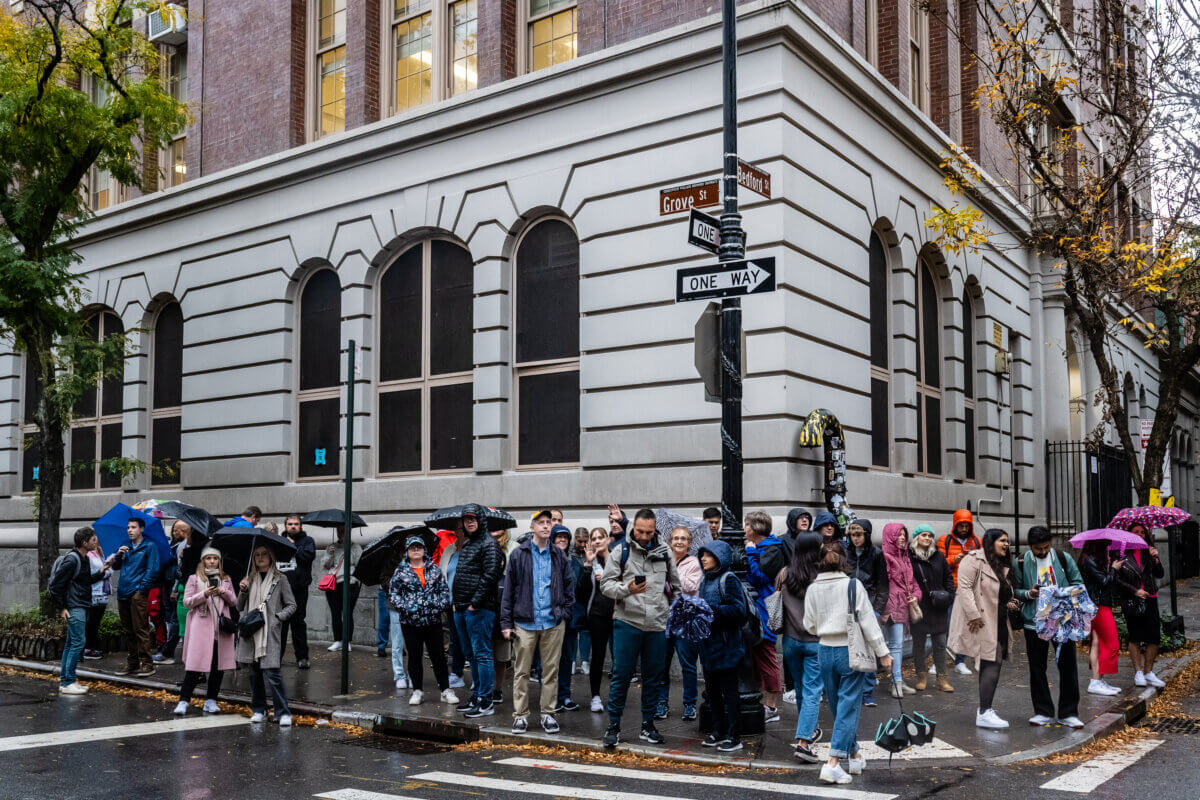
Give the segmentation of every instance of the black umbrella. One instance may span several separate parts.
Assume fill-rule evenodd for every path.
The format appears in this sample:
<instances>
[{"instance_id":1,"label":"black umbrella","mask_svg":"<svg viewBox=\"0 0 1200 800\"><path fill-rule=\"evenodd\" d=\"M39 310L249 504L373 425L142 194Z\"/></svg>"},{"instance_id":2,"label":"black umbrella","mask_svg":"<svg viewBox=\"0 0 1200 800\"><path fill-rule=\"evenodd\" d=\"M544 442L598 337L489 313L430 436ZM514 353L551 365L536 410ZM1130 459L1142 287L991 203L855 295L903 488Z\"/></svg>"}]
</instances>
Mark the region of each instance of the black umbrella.
<instances>
[{"instance_id":1,"label":"black umbrella","mask_svg":"<svg viewBox=\"0 0 1200 800\"><path fill-rule=\"evenodd\" d=\"M461 519L465 505L458 505L439 509L424 519L427 526L439 528L451 527ZM498 531L517 527L518 523L507 511L499 508L485 507L488 531Z\"/></svg>"},{"instance_id":2,"label":"black umbrella","mask_svg":"<svg viewBox=\"0 0 1200 800\"><path fill-rule=\"evenodd\" d=\"M306 514L302 519L302 524L331 528L344 525L346 517L344 509L324 509ZM357 514L352 514L351 528L366 527L367 523Z\"/></svg>"},{"instance_id":3,"label":"black umbrella","mask_svg":"<svg viewBox=\"0 0 1200 800\"><path fill-rule=\"evenodd\" d=\"M365 585L374 585L384 583L389 577L380 573L397 549L403 549L409 537L416 535L421 537L425 544L427 557L432 556L438 542L436 534L428 527L424 525L395 526L386 534L365 547L352 575Z\"/></svg>"},{"instance_id":4,"label":"black umbrella","mask_svg":"<svg viewBox=\"0 0 1200 800\"><path fill-rule=\"evenodd\" d=\"M211 545L222 553L223 558L236 564L250 566L252 552L259 546L267 546L274 555L277 561L287 561L294 557L296 546L290 539L260 528L236 527L224 527L212 535ZM234 574L233 570L226 568L227 573Z\"/></svg>"},{"instance_id":5,"label":"black umbrella","mask_svg":"<svg viewBox=\"0 0 1200 800\"><path fill-rule=\"evenodd\" d=\"M156 507L156 511L162 515L182 521L189 525L192 531L207 540L214 533L223 527L219 520L204 509L179 501L172 500L161 503Z\"/></svg>"}]
</instances>

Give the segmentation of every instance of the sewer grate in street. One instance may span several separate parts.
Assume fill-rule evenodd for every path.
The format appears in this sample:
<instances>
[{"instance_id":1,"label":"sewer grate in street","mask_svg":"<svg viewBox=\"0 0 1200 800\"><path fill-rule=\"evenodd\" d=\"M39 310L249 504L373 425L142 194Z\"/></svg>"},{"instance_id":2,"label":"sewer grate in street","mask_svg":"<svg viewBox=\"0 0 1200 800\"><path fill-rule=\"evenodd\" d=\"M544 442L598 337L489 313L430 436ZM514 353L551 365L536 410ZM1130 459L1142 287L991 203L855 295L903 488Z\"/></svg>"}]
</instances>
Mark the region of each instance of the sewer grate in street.
<instances>
[{"instance_id":1,"label":"sewer grate in street","mask_svg":"<svg viewBox=\"0 0 1200 800\"><path fill-rule=\"evenodd\" d=\"M418 755L447 752L454 749L454 745L442 742L425 741L402 737L377 734L367 734L363 735L355 735L333 740L334 744L350 745L404 754Z\"/></svg>"},{"instance_id":2,"label":"sewer grate in street","mask_svg":"<svg viewBox=\"0 0 1200 800\"><path fill-rule=\"evenodd\" d=\"M1200 718L1186 717L1159 717L1148 721L1139 727L1158 733L1163 733L1179 735L1193 735L1200 734Z\"/></svg>"}]
</instances>

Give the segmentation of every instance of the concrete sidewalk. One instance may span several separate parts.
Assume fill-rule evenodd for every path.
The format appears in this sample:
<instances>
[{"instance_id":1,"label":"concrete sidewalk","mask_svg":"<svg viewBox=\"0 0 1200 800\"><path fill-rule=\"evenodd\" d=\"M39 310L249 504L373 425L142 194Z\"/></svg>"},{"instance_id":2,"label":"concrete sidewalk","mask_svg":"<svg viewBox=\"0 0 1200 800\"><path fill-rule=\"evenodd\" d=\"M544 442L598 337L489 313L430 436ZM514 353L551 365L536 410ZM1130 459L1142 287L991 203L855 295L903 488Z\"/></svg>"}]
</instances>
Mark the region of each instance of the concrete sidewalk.
<instances>
[{"instance_id":1,"label":"concrete sidewalk","mask_svg":"<svg viewBox=\"0 0 1200 800\"><path fill-rule=\"evenodd\" d=\"M282 670L288 693L301 712L322 714L383 732L454 741L470 741L482 738L600 749L608 714L586 711L590 698L587 675L577 674L573 680L573 697L582 709L557 715L563 732L553 736L543 734L533 715L528 735L511 735L511 684L502 687L505 697L494 717L468 720L439 701L430 669L426 668L425 703L415 707L407 703L412 692L394 690L389 658L378 658L373 648L356 646L350 656L350 695L340 696L341 655L315 645L311 670L299 671L290 658ZM1088 727L1076 731L1061 726L1035 727L1026 724L1032 713L1023 640L1017 635L1010 661L1005 664L994 707L1012 726L1003 732L975 728L977 677L950 674L955 693L944 693L933 687L904 700L904 709L923 713L937 722L937 742L896 755L893 763L934 764L1013 763L1076 748L1140 717L1154 692L1134 688L1128 656L1121 655L1121 674L1109 681L1126 690L1121 696L1105 697L1086 694L1089 670L1086 652L1078 653L1078 667L1083 694L1079 714ZM807 770L790 756L797 715L796 705L781 705L782 720L767 725L767 735L736 757L721 756L702 746L697 723L680 721L681 683L674 679L670 718L655 723L666 739L664 747L637 744L640 715L640 686L631 686L624 719L621 749L675 759ZM177 686L184 673L181 665L159 667L156 675L147 679L121 679L111 675L124 661L115 654L103 660L80 662L81 669L115 681L162 688ZM888 695L886 678L878 693L878 708L864 708L859 732L864 744L873 740L877 725L900 712L897 701ZM1181 585L1179 606L1192 636L1200 635L1200 578ZM249 697L249 675L245 669L227 675L221 694L235 700ZM1192 652L1182 657L1162 656L1157 671L1165 680L1200 654ZM820 711L827 744L831 721L827 708ZM873 745L865 745L869 757L886 758L886 753L872 753ZM906 680L912 681L912 662L905 665ZM1056 669L1050 668L1052 689L1056 682ZM534 699L541 687L530 686ZM606 676L601 695L608 693ZM1167 611L1166 592L1160 600Z\"/></svg>"}]
</instances>

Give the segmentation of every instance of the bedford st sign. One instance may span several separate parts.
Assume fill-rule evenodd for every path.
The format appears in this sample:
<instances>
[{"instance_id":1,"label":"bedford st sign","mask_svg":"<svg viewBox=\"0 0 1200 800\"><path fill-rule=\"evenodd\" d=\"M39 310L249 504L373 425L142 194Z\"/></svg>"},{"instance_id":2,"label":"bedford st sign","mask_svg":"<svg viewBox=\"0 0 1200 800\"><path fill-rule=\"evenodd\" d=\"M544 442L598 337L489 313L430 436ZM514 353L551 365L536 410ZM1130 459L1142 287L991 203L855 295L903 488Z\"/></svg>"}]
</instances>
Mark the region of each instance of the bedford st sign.
<instances>
[{"instance_id":1,"label":"bedford st sign","mask_svg":"<svg viewBox=\"0 0 1200 800\"><path fill-rule=\"evenodd\" d=\"M772 292L776 290L775 260L772 256L738 261L734 261L698 267L682 268L677 271L677 283L676 302L715 298L738 297L754 294Z\"/></svg>"}]
</instances>

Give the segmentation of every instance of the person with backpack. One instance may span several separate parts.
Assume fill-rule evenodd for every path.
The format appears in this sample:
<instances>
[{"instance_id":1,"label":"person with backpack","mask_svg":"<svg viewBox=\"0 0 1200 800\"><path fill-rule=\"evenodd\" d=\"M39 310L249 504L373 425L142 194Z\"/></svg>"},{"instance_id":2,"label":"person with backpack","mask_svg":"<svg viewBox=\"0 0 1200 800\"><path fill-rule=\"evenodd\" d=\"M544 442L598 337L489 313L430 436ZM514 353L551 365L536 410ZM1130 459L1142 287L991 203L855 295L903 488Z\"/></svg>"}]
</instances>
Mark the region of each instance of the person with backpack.
<instances>
[{"instance_id":1,"label":"person with backpack","mask_svg":"<svg viewBox=\"0 0 1200 800\"><path fill-rule=\"evenodd\" d=\"M731 548L725 541L717 539L702 547L697 553L704 576L697 595L712 608L713 614L709 637L699 644L699 657L704 673L709 705L712 711L712 730L701 744L706 747L712 747L721 752L735 752L743 748L740 733L740 701L738 687L738 669L746 655L742 629L747 620L753 619L754 610L738 577L731 572L733 557Z\"/></svg>"},{"instance_id":2,"label":"person with backpack","mask_svg":"<svg viewBox=\"0 0 1200 800\"><path fill-rule=\"evenodd\" d=\"M941 537L937 545L950 567L954 584L957 591L959 567L969 553L982 547L982 543L979 538L973 531L973 514L967 509L955 510L952 520L952 532ZM958 652L955 656L954 670L959 674L968 675L972 672L966 664L966 656ZM937 663L931 671L936 670Z\"/></svg>"},{"instance_id":3,"label":"person with backpack","mask_svg":"<svg viewBox=\"0 0 1200 800\"><path fill-rule=\"evenodd\" d=\"M1036 632L1035 619L1040 590L1047 587L1084 586L1082 575L1070 554L1052 549L1050 532L1045 526L1032 526L1028 532L1028 548L1014 568L1015 594L1021 606L1030 680L1030 692L1035 714L1029 720L1030 725L1047 726L1057 720L1068 727L1081 728L1084 723L1077 717L1080 691L1074 641L1069 640L1058 645L1040 638ZM1057 650L1059 700L1057 718L1047 676L1047 658L1053 647Z\"/></svg>"},{"instance_id":4,"label":"person with backpack","mask_svg":"<svg viewBox=\"0 0 1200 800\"><path fill-rule=\"evenodd\" d=\"M671 596L678 596L682 589L675 561L666 545L659 542L655 514L650 508L643 508L636 513L629 534L610 550L601 584L603 594L614 600L613 646L614 662L608 702L609 726L604 737L605 747L615 747L619 741L621 720L630 683L639 660L641 669L642 724L639 738L647 743L660 744L665 741L654 725L663 668L665 664L666 626Z\"/></svg>"},{"instance_id":5,"label":"person with backpack","mask_svg":"<svg viewBox=\"0 0 1200 800\"><path fill-rule=\"evenodd\" d=\"M92 585L95 581L90 565L89 554L98 548L98 538L91 527L80 527L73 535L74 548L58 558L52 568L48 589L50 596L61 608L61 617L66 623L67 633L61 661L59 695L65 696L86 694L89 688L77 682L76 670L86 642L86 631L88 612L92 604Z\"/></svg>"},{"instance_id":6,"label":"person with backpack","mask_svg":"<svg viewBox=\"0 0 1200 800\"><path fill-rule=\"evenodd\" d=\"M826 698L834 717L831 734L829 757L821 769L819 778L823 783L850 784L853 775L862 773L866 763L857 739L866 673L855 668L862 665L852 663L849 646L852 636L876 657L884 670L891 670L893 662L866 589L859 581L849 575L849 568L841 543L828 541L821 545L818 567L819 573L807 590L804 601L804 628L819 639L818 657ZM843 759L847 760L847 770L840 765ZM851 631L851 624L856 624L859 630Z\"/></svg>"},{"instance_id":7,"label":"person with backpack","mask_svg":"<svg viewBox=\"0 0 1200 800\"><path fill-rule=\"evenodd\" d=\"M751 650L755 676L762 695L766 723L779 721L778 702L783 690L781 666L777 649L777 635L769 629L766 599L775 592L775 581L780 571L787 565L790 555L790 546L772 534L772 520L768 512L759 510L748 513L744 520L744 543L747 565L747 581L754 590L753 602L761 624L762 638Z\"/></svg>"}]
</instances>

